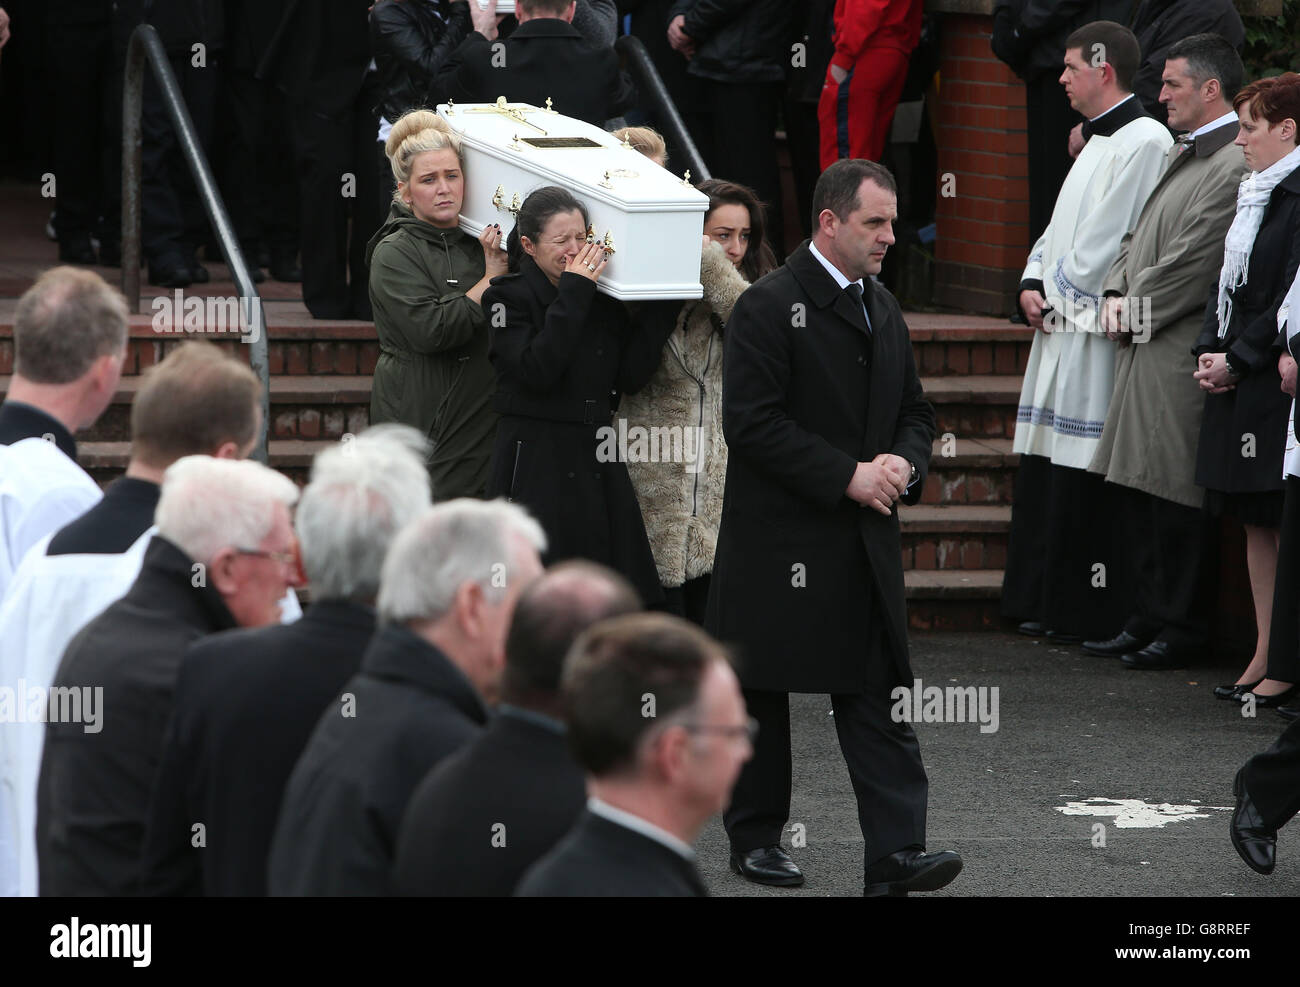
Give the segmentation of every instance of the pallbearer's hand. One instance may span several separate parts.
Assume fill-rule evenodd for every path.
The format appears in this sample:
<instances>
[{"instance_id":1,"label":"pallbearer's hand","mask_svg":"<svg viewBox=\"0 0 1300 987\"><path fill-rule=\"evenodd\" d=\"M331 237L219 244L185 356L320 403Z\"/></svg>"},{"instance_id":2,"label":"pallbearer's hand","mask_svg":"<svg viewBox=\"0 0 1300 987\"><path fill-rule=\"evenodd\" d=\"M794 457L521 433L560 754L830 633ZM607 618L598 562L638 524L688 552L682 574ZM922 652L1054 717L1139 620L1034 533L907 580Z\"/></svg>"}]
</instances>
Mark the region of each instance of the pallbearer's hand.
<instances>
[{"instance_id":1,"label":"pallbearer's hand","mask_svg":"<svg viewBox=\"0 0 1300 987\"><path fill-rule=\"evenodd\" d=\"M478 238L484 252L485 268L485 276L490 278L500 276L508 273L508 256L505 250L504 238L498 224L491 224L484 229Z\"/></svg>"}]
</instances>

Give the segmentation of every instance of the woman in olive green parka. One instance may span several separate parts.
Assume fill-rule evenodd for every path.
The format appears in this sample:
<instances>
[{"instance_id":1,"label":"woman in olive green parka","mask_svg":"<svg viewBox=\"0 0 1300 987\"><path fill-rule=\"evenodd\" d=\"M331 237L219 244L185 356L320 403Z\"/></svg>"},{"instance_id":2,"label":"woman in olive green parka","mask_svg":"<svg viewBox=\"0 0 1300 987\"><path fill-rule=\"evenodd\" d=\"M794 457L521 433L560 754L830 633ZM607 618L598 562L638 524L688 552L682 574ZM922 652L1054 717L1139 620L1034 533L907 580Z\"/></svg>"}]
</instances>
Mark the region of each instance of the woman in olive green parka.
<instances>
[{"instance_id":1,"label":"woman in olive green parka","mask_svg":"<svg viewBox=\"0 0 1300 987\"><path fill-rule=\"evenodd\" d=\"M385 146L398 186L388 219L368 244L369 290L381 350L372 385L370 422L400 422L416 427L430 439L429 467L435 500L483 496L497 419L491 405L497 379L488 358L489 329L480 301L490 278L507 272L499 227L490 226L477 239L459 230L458 220L465 189L459 140L436 114L424 109L404 114L394 125Z\"/></svg>"}]
</instances>

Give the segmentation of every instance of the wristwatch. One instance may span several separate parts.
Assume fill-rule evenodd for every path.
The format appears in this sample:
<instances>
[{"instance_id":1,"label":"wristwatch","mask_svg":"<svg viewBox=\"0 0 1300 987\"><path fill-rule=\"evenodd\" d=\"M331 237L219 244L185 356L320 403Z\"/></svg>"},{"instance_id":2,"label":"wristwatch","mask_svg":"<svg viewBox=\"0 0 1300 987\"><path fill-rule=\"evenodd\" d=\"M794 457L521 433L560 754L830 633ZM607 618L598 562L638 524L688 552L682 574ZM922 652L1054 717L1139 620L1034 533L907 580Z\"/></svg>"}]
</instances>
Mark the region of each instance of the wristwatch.
<instances>
[{"instance_id":1,"label":"wristwatch","mask_svg":"<svg viewBox=\"0 0 1300 987\"><path fill-rule=\"evenodd\" d=\"M917 466L910 461L908 461L911 471L908 485L915 483L918 478L919 472Z\"/></svg>"},{"instance_id":2,"label":"wristwatch","mask_svg":"<svg viewBox=\"0 0 1300 987\"><path fill-rule=\"evenodd\" d=\"M1231 376L1238 378L1244 376L1244 372L1236 365L1230 352L1225 351L1225 366Z\"/></svg>"}]
</instances>

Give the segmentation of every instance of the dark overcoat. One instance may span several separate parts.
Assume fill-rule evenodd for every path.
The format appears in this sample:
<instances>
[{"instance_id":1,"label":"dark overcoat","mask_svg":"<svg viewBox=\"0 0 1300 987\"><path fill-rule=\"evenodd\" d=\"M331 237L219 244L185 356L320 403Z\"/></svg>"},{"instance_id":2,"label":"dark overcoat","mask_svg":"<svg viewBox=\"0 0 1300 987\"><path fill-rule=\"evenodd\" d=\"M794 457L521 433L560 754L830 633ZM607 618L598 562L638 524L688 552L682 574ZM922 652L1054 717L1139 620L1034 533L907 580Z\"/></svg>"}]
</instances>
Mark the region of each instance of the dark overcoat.
<instances>
[{"instance_id":1,"label":"dark overcoat","mask_svg":"<svg viewBox=\"0 0 1300 987\"><path fill-rule=\"evenodd\" d=\"M806 240L781 268L755 283L738 301L727 329L724 357L723 423L730 454L706 625L720 639L740 646L740 676L746 688L801 692L860 692L883 679L910 682L900 533L897 511L885 516L844 495L858 463L888 452L914 463L920 474L903 499L911 504L920 498L935 430L934 412L923 393L901 309L888 291L868 279L865 300L872 328L869 332L860 309L813 256Z\"/></svg>"},{"instance_id":2,"label":"dark overcoat","mask_svg":"<svg viewBox=\"0 0 1300 987\"><path fill-rule=\"evenodd\" d=\"M525 506L541 523L548 538L547 564L576 556L608 565L629 579L649 604L663 597L636 496L623 461L603 461L601 428L608 428L620 394L640 390L656 371L671 323L657 330L631 321L628 311L619 301L598 292L591 280L565 272L554 286L529 257L523 258L519 273L493 279L482 300L492 334L489 355L497 374L496 408L501 415L489 472L487 496L504 496Z\"/></svg>"},{"instance_id":3,"label":"dark overcoat","mask_svg":"<svg viewBox=\"0 0 1300 987\"><path fill-rule=\"evenodd\" d=\"M1282 467L1291 398L1281 391L1277 362L1286 344L1277 327L1277 312L1295 278L1300 259L1300 167L1273 189L1251 251L1246 284L1235 290L1228 332L1222 340L1218 339L1217 284L1208 301L1202 331L1193 352L1230 352L1234 364L1249 369L1234 388L1222 394L1206 394L1197 454L1196 483L1204 488L1231 493L1282 491ZM1242 437L1253 434L1254 444Z\"/></svg>"}]
</instances>

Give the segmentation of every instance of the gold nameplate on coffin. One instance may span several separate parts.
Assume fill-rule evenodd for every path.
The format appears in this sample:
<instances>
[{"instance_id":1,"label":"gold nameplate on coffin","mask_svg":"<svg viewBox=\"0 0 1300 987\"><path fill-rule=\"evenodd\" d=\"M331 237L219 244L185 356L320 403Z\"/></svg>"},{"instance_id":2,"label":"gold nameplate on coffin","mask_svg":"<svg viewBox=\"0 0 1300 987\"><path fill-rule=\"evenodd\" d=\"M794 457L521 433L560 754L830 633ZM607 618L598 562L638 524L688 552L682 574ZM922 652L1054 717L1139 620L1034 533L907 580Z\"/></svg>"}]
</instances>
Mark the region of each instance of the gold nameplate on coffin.
<instances>
[{"instance_id":1,"label":"gold nameplate on coffin","mask_svg":"<svg viewBox=\"0 0 1300 987\"><path fill-rule=\"evenodd\" d=\"M519 141L538 149L575 149L600 148L604 146L586 137L522 137Z\"/></svg>"}]
</instances>

